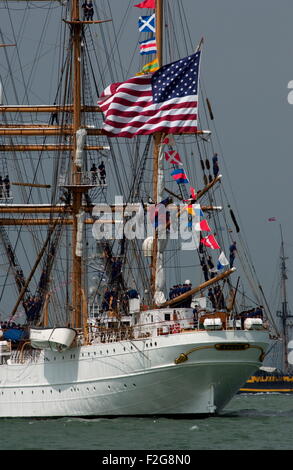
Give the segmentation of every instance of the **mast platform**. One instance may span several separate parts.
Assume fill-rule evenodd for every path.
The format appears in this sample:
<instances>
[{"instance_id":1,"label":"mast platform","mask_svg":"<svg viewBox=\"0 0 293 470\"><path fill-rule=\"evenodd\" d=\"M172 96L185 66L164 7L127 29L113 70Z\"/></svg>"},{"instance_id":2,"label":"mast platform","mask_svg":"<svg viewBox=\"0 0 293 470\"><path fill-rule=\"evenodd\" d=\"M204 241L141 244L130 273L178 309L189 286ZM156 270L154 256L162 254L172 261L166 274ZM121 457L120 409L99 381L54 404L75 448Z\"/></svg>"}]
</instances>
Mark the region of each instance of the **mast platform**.
<instances>
[{"instance_id":1,"label":"mast platform","mask_svg":"<svg viewBox=\"0 0 293 470\"><path fill-rule=\"evenodd\" d=\"M0 205L4 205L2 204L6 205L11 204L13 201L13 197L11 196L7 197L0 197Z\"/></svg>"},{"instance_id":2,"label":"mast platform","mask_svg":"<svg viewBox=\"0 0 293 470\"><path fill-rule=\"evenodd\" d=\"M71 178L69 182L63 181L59 182L59 186L69 189L74 189L78 191L80 187L82 191L99 187L106 188L108 185L104 182L102 182L97 172L88 171L86 172L78 172L72 173Z\"/></svg>"}]
</instances>

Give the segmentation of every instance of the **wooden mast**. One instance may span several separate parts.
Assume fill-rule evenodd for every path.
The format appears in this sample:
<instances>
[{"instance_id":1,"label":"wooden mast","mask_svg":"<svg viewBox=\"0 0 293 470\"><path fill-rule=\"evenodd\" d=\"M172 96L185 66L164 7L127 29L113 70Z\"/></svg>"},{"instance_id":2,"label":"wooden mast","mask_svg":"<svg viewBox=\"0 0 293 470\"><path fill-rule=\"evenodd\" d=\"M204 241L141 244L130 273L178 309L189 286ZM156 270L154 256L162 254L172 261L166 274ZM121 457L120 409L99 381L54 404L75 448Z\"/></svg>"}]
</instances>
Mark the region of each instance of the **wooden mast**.
<instances>
[{"instance_id":1,"label":"wooden mast","mask_svg":"<svg viewBox=\"0 0 293 470\"><path fill-rule=\"evenodd\" d=\"M163 60L163 0L156 0L155 4L156 6L156 34L157 54L157 58L159 67L161 67ZM154 134L153 170L153 200L156 205L159 201L158 200L158 182L159 160L159 153L160 145L162 134L159 132ZM151 290L152 298L154 298L156 287L156 272L157 266L158 244L158 234L156 230L154 233L152 253L151 266Z\"/></svg>"},{"instance_id":2,"label":"wooden mast","mask_svg":"<svg viewBox=\"0 0 293 470\"><path fill-rule=\"evenodd\" d=\"M81 168L77 166L75 157L76 155L76 132L81 128L81 33L82 25L79 21L79 0L72 0L71 21L70 27L72 32L73 54L73 120L72 124L73 130L73 138L74 146L72 154L72 174L77 174L81 172ZM72 235L72 317L71 321L73 326L77 328L81 328L82 296L82 258L76 255L77 232L78 228L78 220L77 216L80 210L82 203L82 193L72 186L72 216L73 220Z\"/></svg>"},{"instance_id":3,"label":"wooden mast","mask_svg":"<svg viewBox=\"0 0 293 470\"><path fill-rule=\"evenodd\" d=\"M180 302L187 299L188 298L194 294L199 292L204 289L205 289L210 286L217 282L226 278L232 274L236 269L235 267L229 269L223 273L218 275L213 278L186 292L172 299L167 301L161 305L160 304L160 308L171 307L169 306L175 305Z\"/></svg>"},{"instance_id":4,"label":"wooden mast","mask_svg":"<svg viewBox=\"0 0 293 470\"><path fill-rule=\"evenodd\" d=\"M282 311L277 313L281 318L282 324L282 328L283 344L284 342L283 349L283 372L288 374L290 367L289 368L288 354L289 353L288 348L289 337L288 330L288 319L292 317L290 313L288 308L287 293L286 283L287 279L287 272L286 261L287 257L285 256L284 243L282 232L282 228L280 224L281 246L281 257L280 255L281 263L281 285Z\"/></svg>"},{"instance_id":5,"label":"wooden mast","mask_svg":"<svg viewBox=\"0 0 293 470\"><path fill-rule=\"evenodd\" d=\"M38 106L20 105L0 105L1 114L10 113L47 113L67 112L72 114L72 125L58 125L54 126L46 123L40 124L14 124L4 123L0 124L0 136L8 137L13 135L38 136L45 136L66 135L71 136L71 141L67 144L46 144L22 145L8 144L0 145L0 151L20 151L71 151L71 180L70 189L72 197L72 203L65 207L48 207L49 213L65 212L71 215L70 219L65 219L60 222L72 225L72 259L71 274L72 282L71 325L79 329L85 321L82 318L84 311L82 257L76 254L76 249L78 234L78 217L80 213L88 208L82 205L83 194L90 188L82 183L82 173L84 169L81 161L76 158L77 144L77 131L84 127L87 134L99 136L104 133L101 129L85 126L82 114L90 112L100 113L101 109L97 106L88 106L81 103L81 35L84 23L101 23L113 20L81 21L79 17L79 0L71 0L71 16L70 21L65 21L70 26L73 56L72 77L73 88L72 97L72 104L64 105L42 105ZM47 219L26 219L28 225L51 225L53 220ZM0 225L16 225L21 224L21 220L12 219L1 219ZM108 148L100 145L85 146L83 150L101 150ZM28 185L34 187L48 187L48 185L15 182L16 185ZM23 213L27 209L10 207L9 212ZM29 213L38 213L41 208L28 208ZM37 259L38 264L44 252L43 248ZM15 46L14 44L1 44L0 47ZM59 219L53 219L54 226L59 223ZM6 212L7 208L1 206L2 212ZM94 223L91 218L85 223ZM15 313L20 300L18 300L18 304L14 309ZM29 277L28 284L33 277Z\"/></svg>"}]
</instances>

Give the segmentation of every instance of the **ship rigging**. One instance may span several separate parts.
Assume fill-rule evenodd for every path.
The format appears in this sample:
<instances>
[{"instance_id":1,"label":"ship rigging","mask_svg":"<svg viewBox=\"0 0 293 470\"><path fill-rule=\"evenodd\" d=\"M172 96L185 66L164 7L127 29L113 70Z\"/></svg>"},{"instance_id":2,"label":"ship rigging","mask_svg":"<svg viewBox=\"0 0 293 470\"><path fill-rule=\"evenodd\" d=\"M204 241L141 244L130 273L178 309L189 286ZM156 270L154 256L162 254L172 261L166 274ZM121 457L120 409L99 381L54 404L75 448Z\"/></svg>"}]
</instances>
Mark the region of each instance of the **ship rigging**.
<instances>
[{"instance_id":1,"label":"ship rigging","mask_svg":"<svg viewBox=\"0 0 293 470\"><path fill-rule=\"evenodd\" d=\"M55 416L185 414L211 414L221 410L251 373L261 365L269 342L266 324L270 310L262 308L263 292L256 292L252 316L240 310L237 296L240 279L234 284L230 279L235 271L234 260L245 260L240 228L222 186L222 177L219 171L220 158L215 151L209 126L215 119L209 99L201 99L209 111L198 118L198 102L202 92L198 86L199 64L203 43L201 39L195 53L193 43L183 55L172 46L168 20L172 25L170 5L162 0L152 1L155 22L157 73L140 73L122 82L113 84L118 62L123 73L125 65L116 54L118 47L116 32L104 1L95 5L93 20L84 19L79 0L47 6L43 28L36 24L42 38L40 45L47 45L47 19L59 9L62 15L56 41L58 56L51 71L47 66L45 74L57 75L57 89L51 93L53 104L30 104L39 95L34 86L34 73L42 62L40 85L45 81L43 57L39 45L27 75L25 66L20 66L21 85L15 86L11 67L15 62L6 49L7 73L3 85L2 122L0 126L1 150L11 183L11 193L0 202L0 233L6 279L14 283L17 295L4 300L8 285L5 281L0 299L11 324L25 311L24 328L3 327L0 345L1 416ZM136 123L135 137L117 130L125 117L118 113L116 129L109 131L112 98L105 94L105 90L118 95L123 87L131 84L147 86L167 70L175 70L182 56L182 81L192 80L182 117L167 115L168 128L157 114L148 129L144 122ZM149 93L153 113L161 113L165 107L152 89ZM178 259L183 254L191 267L192 280L182 281L183 266ZM184 252L182 242L174 236L180 229L193 246ZM221 252L218 261L210 250L219 250L221 246L230 250L229 262ZM238 268L252 285L255 270ZM170 99L176 102L175 89L171 87L173 95L164 97L171 111ZM127 107L126 113L129 126L135 111ZM19 37L13 37L17 50L23 46ZM187 171L195 182L187 189ZM230 220L219 220L227 207ZM11 86L16 104L8 97ZM180 280L167 294L176 276ZM31 9L27 21L31 21L35 12ZM183 6L178 2L177 11L182 13ZM141 230L143 238L132 236ZM195 163L199 163L201 170L197 172ZM167 29L167 42L162 40ZM103 43L105 55L99 50ZM149 109L142 117L147 120ZM179 25L180 34L186 30Z\"/></svg>"}]
</instances>

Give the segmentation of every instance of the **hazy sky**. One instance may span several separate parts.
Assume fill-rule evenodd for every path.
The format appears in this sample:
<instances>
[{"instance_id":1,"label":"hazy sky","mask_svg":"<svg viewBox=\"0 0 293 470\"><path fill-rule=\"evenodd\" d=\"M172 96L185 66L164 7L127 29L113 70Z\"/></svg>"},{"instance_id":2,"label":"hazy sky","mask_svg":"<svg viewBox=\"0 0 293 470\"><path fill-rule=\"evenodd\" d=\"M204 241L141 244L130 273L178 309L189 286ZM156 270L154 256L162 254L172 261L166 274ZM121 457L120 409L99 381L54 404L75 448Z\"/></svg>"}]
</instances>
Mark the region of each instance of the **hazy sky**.
<instances>
[{"instance_id":1,"label":"hazy sky","mask_svg":"<svg viewBox=\"0 0 293 470\"><path fill-rule=\"evenodd\" d=\"M292 203L293 137L293 106L288 103L288 82L293 79L293 3L287 0L247 0L243 1L227 0L205 0L204 2L186 1L194 20L194 30L198 36L204 35L205 42L202 67L208 95L211 100L228 172L240 215L255 266L267 295L269 296L278 259L280 240L279 224L282 224L285 246L288 255L289 293L293 280L293 226ZM277 222L268 222L268 217L276 217Z\"/></svg>"}]
</instances>

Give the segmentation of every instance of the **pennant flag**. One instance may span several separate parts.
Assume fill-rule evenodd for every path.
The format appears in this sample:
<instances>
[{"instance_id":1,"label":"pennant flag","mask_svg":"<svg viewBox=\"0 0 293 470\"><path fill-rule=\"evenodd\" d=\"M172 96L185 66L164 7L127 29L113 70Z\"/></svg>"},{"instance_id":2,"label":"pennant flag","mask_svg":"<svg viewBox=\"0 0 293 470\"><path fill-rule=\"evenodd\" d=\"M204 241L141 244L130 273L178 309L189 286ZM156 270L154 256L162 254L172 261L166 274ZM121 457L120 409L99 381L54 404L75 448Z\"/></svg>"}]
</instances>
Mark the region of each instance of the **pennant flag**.
<instances>
[{"instance_id":1,"label":"pennant flag","mask_svg":"<svg viewBox=\"0 0 293 470\"><path fill-rule=\"evenodd\" d=\"M229 265L229 262L225 256L224 252L222 251L218 259L217 265L217 269L219 270L223 269L226 265Z\"/></svg>"},{"instance_id":2,"label":"pennant flag","mask_svg":"<svg viewBox=\"0 0 293 470\"><path fill-rule=\"evenodd\" d=\"M186 202L190 202L188 203L192 204L196 202L197 194L194 188L190 187L190 194L191 192L189 199L185 199L182 201Z\"/></svg>"},{"instance_id":3,"label":"pennant flag","mask_svg":"<svg viewBox=\"0 0 293 470\"><path fill-rule=\"evenodd\" d=\"M182 164L180 156L177 151L173 150L171 151L165 152L165 157L166 161L170 163L171 164L182 165Z\"/></svg>"},{"instance_id":4,"label":"pennant flag","mask_svg":"<svg viewBox=\"0 0 293 470\"><path fill-rule=\"evenodd\" d=\"M131 137L135 135L145 135L160 132L168 134L175 134L185 132L191 133L197 131L198 80L200 56L200 51L186 58L162 67L154 74L133 77L125 82L112 84L105 89L98 103L105 116L103 127L104 134L115 137Z\"/></svg>"},{"instance_id":5,"label":"pennant flag","mask_svg":"<svg viewBox=\"0 0 293 470\"><path fill-rule=\"evenodd\" d=\"M204 215L202 210L200 208L198 209L197 207L196 211L196 215L200 217L204 217L202 216Z\"/></svg>"},{"instance_id":6,"label":"pennant flag","mask_svg":"<svg viewBox=\"0 0 293 470\"><path fill-rule=\"evenodd\" d=\"M205 220L200 221L197 225L196 223L195 229L201 231L205 231L210 232L212 231L210 227L209 226L208 222Z\"/></svg>"},{"instance_id":7,"label":"pennant flag","mask_svg":"<svg viewBox=\"0 0 293 470\"><path fill-rule=\"evenodd\" d=\"M149 206L148 211L149 215L152 226L156 228L158 227L159 223L163 223L162 222L160 215L160 209L159 205L157 206L154 205L150 207Z\"/></svg>"},{"instance_id":8,"label":"pennant flag","mask_svg":"<svg viewBox=\"0 0 293 470\"><path fill-rule=\"evenodd\" d=\"M147 54L156 53L157 51L156 39L153 36L153 38L142 41L138 44L140 44L140 54Z\"/></svg>"},{"instance_id":9,"label":"pennant flag","mask_svg":"<svg viewBox=\"0 0 293 470\"><path fill-rule=\"evenodd\" d=\"M166 207L167 205L172 203L173 201L171 197L169 195L168 197L158 203L164 205Z\"/></svg>"},{"instance_id":10,"label":"pennant flag","mask_svg":"<svg viewBox=\"0 0 293 470\"><path fill-rule=\"evenodd\" d=\"M192 206L192 204L191 204L187 206L183 209L187 210L188 214L193 215L195 215L196 214Z\"/></svg>"},{"instance_id":11,"label":"pennant flag","mask_svg":"<svg viewBox=\"0 0 293 470\"><path fill-rule=\"evenodd\" d=\"M276 217L272 217L267 220L269 221L276 221Z\"/></svg>"},{"instance_id":12,"label":"pennant flag","mask_svg":"<svg viewBox=\"0 0 293 470\"><path fill-rule=\"evenodd\" d=\"M157 58L154 59L154 60L150 62L143 66L142 70L138 73L137 74L138 76L154 72L158 70L159 68L159 66Z\"/></svg>"},{"instance_id":13,"label":"pennant flag","mask_svg":"<svg viewBox=\"0 0 293 470\"><path fill-rule=\"evenodd\" d=\"M189 182L186 175L184 170L182 169L175 169L171 174L174 180L179 184L184 183L184 184Z\"/></svg>"},{"instance_id":14,"label":"pennant flag","mask_svg":"<svg viewBox=\"0 0 293 470\"><path fill-rule=\"evenodd\" d=\"M134 5L134 7L143 8L151 8L155 9L155 0L144 0L144 1L136 5Z\"/></svg>"},{"instance_id":15,"label":"pennant flag","mask_svg":"<svg viewBox=\"0 0 293 470\"><path fill-rule=\"evenodd\" d=\"M165 209L172 201L171 197L167 197L167 198L163 200L156 205L153 205L148 208L149 217L152 224L155 228L157 228L159 224L165 224L168 222L169 218L169 214Z\"/></svg>"},{"instance_id":16,"label":"pennant flag","mask_svg":"<svg viewBox=\"0 0 293 470\"><path fill-rule=\"evenodd\" d=\"M141 32L155 32L155 14L150 15L152 16L143 16L139 17L138 25L140 33Z\"/></svg>"},{"instance_id":17,"label":"pennant flag","mask_svg":"<svg viewBox=\"0 0 293 470\"><path fill-rule=\"evenodd\" d=\"M217 242L214 236L212 235L210 235L206 237L205 236L202 240L201 238L201 243L205 244L204 245L213 249L219 249L220 247Z\"/></svg>"},{"instance_id":18,"label":"pennant flag","mask_svg":"<svg viewBox=\"0 0 293 470\"><path fill-rule=\"evenodd\" d=\"M195 199L197 198L197 194L195 190L195 188L191 187L190 188L190 193L192 198Z\"/></svg>"},{"instance_id":19,"label":"pennant flag","mask_svg":"<svg viewBox=\"0 0 293 470\"><path fill-rule=\"evenodd\" d=\"M175 145L174 137L171 135L167 135L169 136L166 136L163 140L162 144L173 146Z\"/></svg>"}]
</instances>

